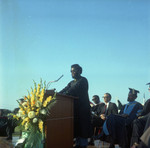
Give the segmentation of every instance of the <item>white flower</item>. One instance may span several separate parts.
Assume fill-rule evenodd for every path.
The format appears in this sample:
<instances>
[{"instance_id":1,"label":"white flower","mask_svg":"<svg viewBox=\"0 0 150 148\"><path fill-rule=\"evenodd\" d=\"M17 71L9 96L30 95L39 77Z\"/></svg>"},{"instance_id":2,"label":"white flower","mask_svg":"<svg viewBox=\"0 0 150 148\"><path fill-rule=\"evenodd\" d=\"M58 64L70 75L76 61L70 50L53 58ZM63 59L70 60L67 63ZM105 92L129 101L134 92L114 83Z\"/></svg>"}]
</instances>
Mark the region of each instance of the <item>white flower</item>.
<instances>
[{"instance_id":1,"label":"white flower","mask_svg":"<svg viewBox=\"0 0 150 148\"><path fill-rule=\"evenodd\" d=\"M24 115L22 110L20 109L17 114L17 116L22 118L26 115Z\"/></svg>"},{"instance_id":2,"label":"white flower","mask_svg":"<svg viewBox=\"0 0 150 148\"><path fill-rule=\"evenodd\" d=\"M33 123L35 123L39 120L36 118L35 118L33 119Z\"/></svg>"},{"instance_id":3,"label":"white flower","mask_svg":"<svg viewBox=\"0 0 150 148\"><path fill-rule=\"evenodd\" d=\"M31 119L35 117L35 112L34 111L30 111L28 114L28 117Z\"/></svg>"},{"instance_id":4,"label":"white flower","mask_svg":"<svg viewBox=\"0 0 150 148\"><path fill-rule=\"evenodd\" d=\"M43 104L39 101L36 102L36 107L38 107L38 108Z\"/></svg>"},{"instance_id":5,"label":"white flower","mask_svg":"<svg viewBox=\"0 0 150 148\"><path fill-rule=\"evenodd\" d=\"M22 110L20 109L19 108L18 114L22 114Z\"/></svg>"},{"instance_id":6,"label":"white flower","mask_svg":"<svg viewBox=\"0 0 150 148\"><path fill-rule=\"evenodd\" d=\"M19 113L16 114L17 117L21 117Z\"/></svg>"},{"instance_id":7,"label":"white flower","mask_svg":"<svg viewBox=\"0 0 150 148\"><path fill-rule=\"evenodd\" d=\"M27 105L27 102L25 102L21 105L24 106L26 109Z\"/></svg>"},{"instance_id":8,"label":"white flower","mask_svg":"<svg viewBox=\"0 0 150 148\"><path fill-rule=\"evenodd\" d=\"M46 115L46 111L47 110L43 109L39 111L41 112L40 113L44 115Z\"/></svg>"}]
</instances>

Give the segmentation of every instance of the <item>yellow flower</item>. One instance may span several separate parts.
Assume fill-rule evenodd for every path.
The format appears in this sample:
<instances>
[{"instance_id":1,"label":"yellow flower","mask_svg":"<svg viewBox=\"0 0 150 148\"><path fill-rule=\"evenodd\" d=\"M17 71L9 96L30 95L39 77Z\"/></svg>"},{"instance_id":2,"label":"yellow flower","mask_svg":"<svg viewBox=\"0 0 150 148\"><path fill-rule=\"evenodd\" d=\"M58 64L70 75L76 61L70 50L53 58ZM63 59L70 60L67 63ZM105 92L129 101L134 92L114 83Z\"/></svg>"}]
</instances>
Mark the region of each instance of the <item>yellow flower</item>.
<instances>
[{"instance_id":1,"label":"yellow flower","mask_svg":"<svg viewBox=\"0 0 150 148\"><path fill-rule=\"evenodd\" d=\"M33 100L32 99L31 104L32 107L35 106L35 100Z\"/></svg>"},{"instance_id":2,"label":"yellow flower","mask_svg":"<svg viewBox=\"0 0 150 148\"><path fill-rule=\"evenodd\" d=\"M50 97L47 97L46 101L47 99L47 102L50 102L52 100L52 96L48 96Z\"/></svg>"},{"instance_id":3,"label":"yellow flower","mask_svg":"<svg viewBox=\"0 0 150 148\"><path fill-rule=\"evenodd\" d=\"M29 106L29 101L27 101L27 106Z\"/></svg>"},{"instance_id":4,"label":"yellow flower","mask_svg":"<svg viewBox=\"0 0 150 148\"><path fill-rule=\"evenodd\" d=\"M23 125L23 129L26 130L32 130L33 126L37 126L35 127L39 129L37 130L40 131L43 135L44 123L45 120L44 120L47 115L48 110L49 108L47 107L49 103L55 97L50 96L46 98L45 97L45 90L46 84L43 85L42 82L36 87L36 83L34 83L34 88L31 88L31 92L28 91L28 96L26 97L25 95L24 100L27 100L21 105L20 103L20 109L17 114L14 118L22 119L22 120L21 124Z\"/></svg>"},{"instance_id":5,"label":"yellow flower","mask_svg":"<svg viewBox=\"0 0 150 148\"><path fill-rule=\"evenodd\" d=\"M27 122L31 121L30 120L27 116L24 120Z\"/></svg>"},{"instance_id":6,"label":"yellow flower","mask_svg":"<svg viewBox=\"0 0 150 148\"><path fill-rule=\"evenodd\" d=\"M39 120L39 129L42 133L43 131L43 121L41 120Z\"/></svg>"},{"instance_id":7,"label":"yellow flower","mask_svg":"<svg viewBox=\"0 0 150 148\"><path fill-rule=\"evenodd\" d=\"M35 111L39 112L40 110L40 108L39 108Z\"/></svg>"},{"instance_id":8,"label":"yellow flower","mask_svg":"<svg viewBox=\"0 0 150 148\"><path fill-rule=\"evenodd\" d=\"M27 97L25 95L24 100L27 100Z\"/></svg>"},{"instance_id":9,"label":"yellow flower","mask_svg":"<svg viewBox=\"0 0 150 148\"><path fill-rule=\"evenodd\" d=\"M47 101L46 99L43 104L43 107L46 107L48 102Z\"/></svg>"},{"instance_id":10,"label":"yellow flower","mask_svg":"<svg viewBox=\"0 0 150 148\"><path fill-rule=\"evenodd\" d=\"M33 92L30 93L32 93L31 100L31 107L35 106L35 96Z\"/></svg>"},{"instance_id":11,"label":"yellow flower","mask_svg":"<svg viewBox=\"0 0 150 148\"><path fill-rule=\"evenodd\" d=\"M19 120L18 116L14 115L13 114L13 118L17 119L18 120Z\"/></svg>"},{"instance_id":12,"label":"yellow flower","mask_svg":"<svg viewBox=\"0 0 150 148\"><path fill-rule=\"evenodd\" d=\"M24 125L25 121L23 120L21 124Z\"/></svg>"},{"instance_id":13,"label":"yellow flower","mask_svg":"<svg viewBox=\"0 0 150 148\"><path fill-rule=\"evenodd\" d=\"M36 113L36 117L39 113L40 109L37 109L35 115Z\"/></svg>"},{"instance_id":14,"label":"yellow flower","mask_svg":"<svg viewBox=\"0 0 150 148\"><path fill-rule=\"evenodd\" d=\"M40 91L40 87L41 87L39 83L38 85L36 95L38 98Z\"/></svg>"},{"instance_id":15,"label":"yellow flower","mask_svg":"<svg viewBox=\"0 0 150 148\"><path fill-rule=\"evenodd\" d=\"M21 111L25 111L24 110L21 106L19 107Z\"/></svg>"},{"instance_id":16,"label":"yellow flower","mask_svg":"<svg viewBox=\"0 0 150 148\"><path fill-rule=\"evenodd\" d=\"M29 125L28 121L25 125L25 129L26 131L29 127Z\"/></svg>"},{"instance_id":17,"label":"yellow flower","mask_svg":"<svg viewBox=\"0 0 150 148\"><path fill-rule=\"evenodd\" d=\"M23 111L22 114L25 115L25 111Z\"/></svg>"},{"instance_id":18,"label":"yellow flower","mask_svg":"<svg viewBox=\"0 0 150 148\"><path fill-rule=\"evenodd\" d=\"M30 99L30 95L29 94L27 98Z\"/></svg>"},{"instance_id":19,"label":"yellow flower","mask_svg":"<svg viewBox=\"0 0 150 148\"><path fill-rule=\"evenodd\" d=\"M27 117L22 121L22 125L26 124L24 123L27 122L29 123L29 118Z\"/></svg>"},{"instance_id":20,"label":"yellow flower","mask_svg":"<svg viewBox=\"0 0 150 148\"><path fill-rule=\"evenodd\" d=\"M27 110L27 114L28 113L31 111L29 107Z\"/></svg>"},{"instance_id":21,"label":"yellow flower","mask_svg":"<svg viewBox=\"0 0 150 148\"><path fill-rule=\"evenodd\" d=\"M42 102L43 102L44 94L45 92L45 88L43 88L41 92L39 101Z\"/></svg>"},{"instance_id":22,"label":"yellow flower","mask_svg":"<svg viewBox=\"0 0 150 148\"><path fill-rule=\"evenodd\" d=\"M36 93L36 88L34 88L34 93Z\"/></svg>"}]
</instances>

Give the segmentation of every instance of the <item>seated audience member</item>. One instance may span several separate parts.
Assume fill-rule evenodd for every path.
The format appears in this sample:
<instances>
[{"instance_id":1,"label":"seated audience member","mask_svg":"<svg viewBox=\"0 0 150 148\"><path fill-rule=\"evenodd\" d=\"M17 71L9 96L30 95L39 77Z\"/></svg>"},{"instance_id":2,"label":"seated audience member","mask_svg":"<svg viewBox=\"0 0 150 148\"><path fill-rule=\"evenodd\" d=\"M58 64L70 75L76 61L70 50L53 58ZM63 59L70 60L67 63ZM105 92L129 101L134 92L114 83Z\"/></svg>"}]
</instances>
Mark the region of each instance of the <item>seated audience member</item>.
<instances>
[{"instance_id":1,"label":"seated audience member","mask_svg":"<svg viewBox=\"0 0 150 148\"><path fill-rule=\"evenodd\" d=\"M1 116L3 117L7 117L8 114L12 112L11 111L7 109L1 109Z\"/></svg>"},{"instance_id":2,"label":"seated audience member","mask_svg":"<svg viewBox=\"0 0 150 148\"><path fill-rule=\"evenodd\" d=\"M141 141L139 145L138 144L138 148L150 148L150 116L149 114L148 120L147 120L143 135L142 135L140 139L141 139Z\"/></svg>"},{"instance_id":3,"label":"seated audience member","mask_svg":"<svg viewBox=\"0 0 150 148\"><path fill-rule=\"evenodd\" d=\"M92 126L93 124L93 129L96 127L102 127L108 115L109 116L111 114L118 114L118 109L116 104L109 101L111 101L111 95L109 93L105 93L103 97L104 99L104 103L99 104L99 106L95 106L95 107L94 109L96 108L97 110L93 110L96 112L94 113L98 116L94 116L93 119ZM96 131L95 135L99 134L98 133L98 131ZM92 144L93 144L93 140L92 142L89 143Z\"/></svg>"},{"instance_id":4,"label":"seated audience member","mask_svg":"<svg viewBox=\"0 0 150 148\"><path fill-rule=\"evenodd\" d=\"M142 111L139 115L138 119L134 120L133 123L133 128L132 126L133 130L132 133L131 142L130 144L132 148L137 147L140 142L140 138L142 135L144 131L145 126L148 118L149 118L150 114L150 99L149 99L145 102L144 107ZM150 90L150 83L146 84L149 85L149 92Z\"/></svg>"},{"instance_id":5,"label":"seated audience member","mask_svg":"<svg viewBox=\"0 0 150 148\"><path fill-rule=\"evenodd\" d=\"M100 99L98 95L94 95L92 98L92 100L94 103L94 104L91 108L92 113L94 116L98 116L99 117L101 113L101 109L103 105L104 107L104 103L100 102Z\"/></svg>"},{"instance_id":6,"label":"seated audience member","mask_svg":"<svg viewBox=\"0 0 150 148\"><path fill-rule=\"evenodd\" d=\"M4 110L6 109L0 109L0 136L6 136L7 135L6 131L7 127L7 123L8 119L7 116L3 116L4 114Z\"/></svg>"},{"instance_id":7,"label":"seated audience member","mask_svg":"<svg viewBox=\"0 0 150 148\"><path fill-rule=\"evenodd\" d=\"M103 131L99 138L102 140L106 140L104 139L107 134L107 138L109 136L110 147L108 148L114 148L114 144L117 143L122 148L129 148L130 146L130 142L128 138L130 137L129 133L131 132L129 127L130 127L133 120L137 118L137 113L141 111L143 107L140 103L135 101L135 100L137 97L137 93L139 93L140 92L134 89L129 88L128 101L129 103L124 105L121 110L119 114L120 115L116 115L112 114L108 117L103 126Z\"/></svg>"},{"instance_id":8,"label":"seated audience member","mask_svg":"<svg viewBox=\"0 0 150 148\"><path fill-rule=\"evenodd\" d=\"M12 116L9 116L7 124L7 134L8 138L7 136L6 140L12 140L12 135L14 131L14 129L17 125L17 121L15 119L14 120ZM20 108L15 108L13 112L15 114L17 114ZM19 100L20 104L24 103L26 101L22 98L20 99Z\"/></svg>"},{"instance_id":9,"label":"seated audience member","mask_svg":"<svg viewBox=\"0 0 150 148\"><path fill-rule=\"evenodd\" d=\"M92 110L96 116L94 117L96 118L94 123L93 123L94 125L99 127L103 126L103 124L104 122L108 115L109 116L111 114L118 114L118 109L115 103L110 102L111 100L111 95L109 93L105 93L103 97L104 99L104 103L102 103L98 104L92 108ZM93 98L94 100L96 99L94 98ZM98 101L96 102L98 103Z\"/></svg>"},{"instance_id":10,"label":"seated audience member","mask_svg":"<svg viewBox=\"0 0 150 148\"><path fill-rule=\"evenodd\" d=\"M98 131L98 129L96 127L98 126L99 128L99 120L101 112L101 109L104 105L104 103L100 102L100 99L98 95L94 95L92 98L92 101L95 103L91 106L92 120L92 126L93 134L96 135L97 135ZM89 144L90 145L94 145L94 140L95 139L91 138Z\"/></svg>"},{"instance_id":11,"label":"seated audience member","mask_svg":"<svg viewBox=\"0 0 150 148\"><path fill-rule=\"evenodd\" d=\"M111 95L109 93L105 93L103 97L104 99L105 106L103 106L101 116L100 114L100 118L103 120L103 124L106 119L108 115L109 116L111 114L118 114L118 109L116 104L109 101L111 101Z\"/></svg>"},{"instance_id":12,"label":"seated audience member","mask_svg":"<svg viewBox=\"0 0 150 148\"><path fill-rule=\"evenodd\" d=\"M91 107L93 107L95 104L90 101L89 100L90 106Z\"/></svg>"}]
</instances>

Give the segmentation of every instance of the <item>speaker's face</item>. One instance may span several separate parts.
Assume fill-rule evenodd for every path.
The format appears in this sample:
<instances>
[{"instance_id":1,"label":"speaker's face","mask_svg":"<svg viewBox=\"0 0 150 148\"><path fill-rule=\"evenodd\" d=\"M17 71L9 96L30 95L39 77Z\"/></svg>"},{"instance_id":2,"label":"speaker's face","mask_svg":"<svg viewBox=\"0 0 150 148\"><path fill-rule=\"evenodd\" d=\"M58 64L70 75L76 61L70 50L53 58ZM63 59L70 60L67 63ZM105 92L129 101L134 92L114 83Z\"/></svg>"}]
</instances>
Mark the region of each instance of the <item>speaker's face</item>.
<instances>
[{"instance_id":1,"label":"speaker's face","mask_svg":"<svg viewBox=\"0 0 150 148\"><path fill-rule=\"evenodd\" d=\"M73 67L72 69L71 67L71 72L72 78L76 79L77 78L81 75L80 74L78 70L79 69L77 69Z\"/></svg>"}]
</instances>

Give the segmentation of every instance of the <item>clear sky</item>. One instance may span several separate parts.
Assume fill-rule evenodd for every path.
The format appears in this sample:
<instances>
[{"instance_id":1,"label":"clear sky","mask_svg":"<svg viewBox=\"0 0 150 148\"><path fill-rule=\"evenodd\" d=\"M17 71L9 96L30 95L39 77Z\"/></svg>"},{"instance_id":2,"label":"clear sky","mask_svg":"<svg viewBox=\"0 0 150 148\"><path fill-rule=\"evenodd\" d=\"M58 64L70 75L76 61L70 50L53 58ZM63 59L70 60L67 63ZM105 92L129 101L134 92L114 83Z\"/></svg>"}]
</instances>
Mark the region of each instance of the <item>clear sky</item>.
<instances>
[{"instance_id":1,"label":"clear sky","mask_svg":"<svg viewBox=\"0 0 150 148\"><path fill-rule=\"evenodd\" d=\"M94 94L99 95L102 102L104 93L109 92L112 96L112 102L116 102L117 98L123 103L127 103L128 88L134 88L140 91L137 100L142 103L144 92L146 100L150 97L146 83L150 82L150 8L150 0L12 0L0 0L0 108L13 109L18 106L16 100L27 94L27 90L30 90L34 80L39 83L41 77L43 81L47 82L58 79L63 73L64 77L56 83L51 84L50 89L55 88L59 91L67 85L72 79L70 72L70 66L73 64L79 64L83 69L82 76L85 76L89 82L89 96L91 100Z\"/></svg>"}]
</instances>

